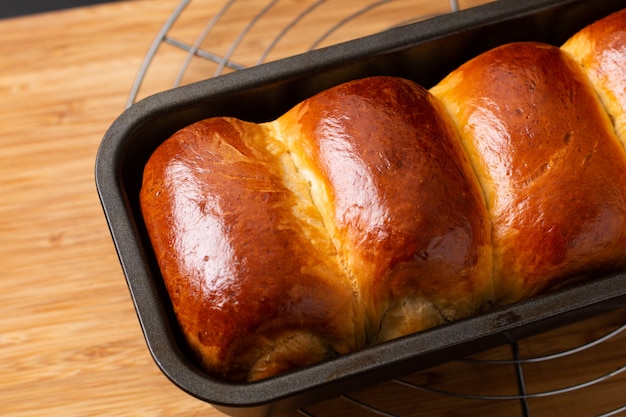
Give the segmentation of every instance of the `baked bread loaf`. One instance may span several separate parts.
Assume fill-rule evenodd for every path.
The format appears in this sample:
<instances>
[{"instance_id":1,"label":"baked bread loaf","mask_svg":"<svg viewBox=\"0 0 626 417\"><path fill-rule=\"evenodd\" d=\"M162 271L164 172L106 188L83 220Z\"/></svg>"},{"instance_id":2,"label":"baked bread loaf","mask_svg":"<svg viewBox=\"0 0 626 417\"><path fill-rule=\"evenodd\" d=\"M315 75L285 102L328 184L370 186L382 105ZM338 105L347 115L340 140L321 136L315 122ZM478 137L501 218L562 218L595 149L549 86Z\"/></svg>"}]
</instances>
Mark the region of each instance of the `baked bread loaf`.
<instances>
[{"instance_id":1,"label":"baked bread loaf","mask_svg":"<svg viewBox=\"0 0 626 417\"><path fill-rule=\"evenodd\" d=\"M220 379L243 382L262 379L377 343L526 298L592 274L626 268L626 152L615 131L623 132L626 67L603 64L596 50L618 47L624 61L624 11L580 32L561 48L538 43L506 44L466 62L429 91L411 81L393 77L372 77L341 84L301 102L276 120L258 124L227 117L204 119L179 131L157 148L145 167L140 199L145 224L183 335L207 372Z\"/></svg>"}]
</instances>

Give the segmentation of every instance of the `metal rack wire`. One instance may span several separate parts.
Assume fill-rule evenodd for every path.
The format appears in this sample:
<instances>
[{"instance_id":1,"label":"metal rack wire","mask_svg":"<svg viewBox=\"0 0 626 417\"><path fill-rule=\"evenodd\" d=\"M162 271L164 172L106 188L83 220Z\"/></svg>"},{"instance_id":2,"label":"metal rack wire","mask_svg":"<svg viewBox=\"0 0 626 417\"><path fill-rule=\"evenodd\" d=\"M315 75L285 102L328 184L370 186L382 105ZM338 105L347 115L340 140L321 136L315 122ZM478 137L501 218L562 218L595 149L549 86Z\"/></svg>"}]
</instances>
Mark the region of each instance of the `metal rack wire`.
<instances>
[{"instance_id":1,"label":"metal rack wire","mask_svg":"<svg viewBox=\"0 0 626 417\"><path fill-rule=\"evenodd\" d=\"M520 415L524 417L550 416L557 415L606 417L626 414L626 399L616 402L600 400L608 389L626 393L626 353L621 354L621 365L603 366L601 362L611 352L626 352L626 325L624 321L626 310L622 309L599 318L594 318L524 340L514 340L508 345L478 355L449 363L437 368L387 382L381 386L342 396L342 400L367 411L366 415L390 417L397 416L466 415L458 411L473 409L473 415ZM505 386L495 386L484 378L506 374L510 383ZM565 334L585 334L568 346L563 344ZM314 409L299 411L305 416L327 415ZM558 380L545 381L536 379L547 373ZM388 397L384 402L374 393L378 389ZM406 405L402 407L388 405L393 402ZM408 404L421 405L423 411ZM457 414L453 414L448 410L457 410ZM541 345L549 347L544 351Z\"/></svg>"},{"instance_id":2,"label":"metal rack wire","mask_svg":"<svg viewBox=\"0 0 626 417\"><path fill-rule=\"evenodd\" d=\"M526 417L562 415L588 417L606 417L626 414L626 307L540 335L513 341L509 344L459 361L455 361L399 379L393 380L300 410L295 415L308 417L317 416L398 416L466 415L465 410L472 409L478 410L474 415L512 415ZM332 8L340 4L344 7L336 20L321 20L316 16L333 2L324 0L291 1L269 0L254 10L246 0L206 1L182 0L164 23L149 49L134 81L127 102L128 107L142 97L170 88L288 56L373 33L443 13L449 13L493 0L444 0L436 7L427 10L416 6L416 0L366 0L359 2L334 2ZM250 16L245 26L230 28L229 16L244 12ZM151 71L170 73L171 84L167 85L151 82ZM623 398L618 404L602 400L607 389L619 393L611 398ZM299 37L307 40L309 46L303 48L301 41L295 49L288 40ZM241 57L241 51L255 50L255 61ZM491 379L511 381L506 385L491 383ZM415 16L407 16L406 10L421 10ZM277 9L283 13L280 20L275 15ZM607 362L607 355L619 355ZM348 8L345 3L359 3ZM608 369L605 362L612 364Z\"/></svg>"},{"instance_id":3,"label":"metal rack wire","mask_svg":"<svg viewBox=\"0 0 626 417\"><path fill-rule=\"evenodd\" d=\"M296 2L269 0L262 6L247 4L246 0L227 0L218 8L214 8L215 1L181 0L157 34L145 57L130 91L127 106L131 105L143 96L187 83L219 75L288 56L367 35L441 14L460 10L462 0L440 0L440 6L425 8L418 4L430 5L433 1L397 0L367 0L356 2L342 2L327 0L311 0ZM161 64L157 62L160 57L169 63L162 66L171 70L171 62L176 62L175 70L171 71L171 85L147 86L151 69ZM250 17L245 26L237 27L235 31L221 30L229 20L229 16L246 12ZM256 57L254 61L238 61L238 50L249 50L254 47ZM295 35L309 43L307 47L300 43L294 48L288 40ZM465 0L466 8L495 0ZM280 27L267 28L280 12ZM328 8L336 8L341 5L340 12L327 13ZM261 29L270 33L266 36L258 35ZM406 11L420 10L413 15ZM339 16L330 20L329 15ZM196 63L200 70L193 68ZM192 16L201 16L200 20ZM286 13L285 8L292 8ZM191 31L184 28L193 27Z\"/></svg>"}]
</instances>

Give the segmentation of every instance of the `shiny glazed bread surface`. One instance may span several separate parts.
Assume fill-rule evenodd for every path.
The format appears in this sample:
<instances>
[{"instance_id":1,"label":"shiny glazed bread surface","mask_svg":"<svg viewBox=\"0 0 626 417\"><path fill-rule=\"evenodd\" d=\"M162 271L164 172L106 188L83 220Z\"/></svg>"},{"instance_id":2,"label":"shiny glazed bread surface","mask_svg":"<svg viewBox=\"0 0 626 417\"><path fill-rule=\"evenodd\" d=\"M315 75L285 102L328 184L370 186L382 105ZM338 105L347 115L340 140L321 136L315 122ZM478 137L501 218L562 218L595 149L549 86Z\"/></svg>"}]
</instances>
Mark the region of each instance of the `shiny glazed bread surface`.
<instances>
[{"instance_id":1,"label":"shiny glazed bread surface","mask_svg":"<svg viewBox=\"0 0 626 417\"><path fill-rule=\"evenodd\" d=\"M561 47L567 52L582 66L602 101L610 117L614 120L615 128L622 141L626 146L626 72L623 68L626 68L626 8L588 26L573 36Z\"/></svg>"},{"instance_id":2,"label":"shiny glazed bread surface","mask_svg":"<svg viewBox=\"0 0 626 417\"><path fill-rule=\"evenodd\" d=\"M431 90L445 105L456 124L483 188L491 218L493 234L495 290L500 303L518 301L560 284L561 280L576 274L593 273L626 264L626 155L608 116L580 67L572 58L557 47L534 43L516 43L502 46L479 56L454 71Z\"/></svg>"},{"instance_id":3,"label":"shiny glazed bread surface","mask_svg":"<svg viewBox=\"0 0 626 417\"><path fill-rule=\"evenodd\" d=\"M624 33L625 10L580 31L561 48L537 43L513 43L491 50L462 65L429 91L411 81L390 77L372 77L339 85L301 102L275 121L257 124L230 118L209 118L182 129L161 145L146 164L140 197L145 223L182 332L205 369L215 377L230 380L258 380L492 308L526 298L585 276L626 268L626 162L624 131L626 84Z\"/></svg>"}]
</instances>

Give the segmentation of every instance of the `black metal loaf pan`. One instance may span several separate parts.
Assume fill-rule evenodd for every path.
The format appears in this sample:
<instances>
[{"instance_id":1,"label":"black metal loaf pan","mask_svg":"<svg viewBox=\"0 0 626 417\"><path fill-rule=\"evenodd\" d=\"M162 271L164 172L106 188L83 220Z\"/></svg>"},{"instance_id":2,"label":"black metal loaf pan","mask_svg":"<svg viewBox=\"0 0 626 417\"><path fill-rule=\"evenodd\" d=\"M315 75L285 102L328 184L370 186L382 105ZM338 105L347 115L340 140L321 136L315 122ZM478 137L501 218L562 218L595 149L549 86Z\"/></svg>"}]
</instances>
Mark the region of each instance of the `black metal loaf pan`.
<instances>
[{"instance_id":1,"label":"black metal loaf pan","mask_svg":"<svg viewBox=\"0 0 626 417\"><path fill-rule=\"evenodd\" d=\"M599 277L591 282L542 296L482 315L463 320L373 347L285 375L253 383L232 384L210 379L189 359L147 237L138 204L138 199L143 167L152 151L176 130L209 116L232 116L258 123L276 118L298 102L320 91L349 80L372 75L393 75L412 79L429 88L458 66L472 57L499 44L523 40L544 41L558 46L578 30L595 20L626 6L625 0L501 0L481 7L443 16L354 41L244 70L164 92L141 101L124 112L112 125L103 139L96 161L96 185L147 344L158 366L181 389L231 415L258 416L277 414L377 382L415 371L589 316L596 313L626 305L626 273Z\"/></svg>"}]
</instances>

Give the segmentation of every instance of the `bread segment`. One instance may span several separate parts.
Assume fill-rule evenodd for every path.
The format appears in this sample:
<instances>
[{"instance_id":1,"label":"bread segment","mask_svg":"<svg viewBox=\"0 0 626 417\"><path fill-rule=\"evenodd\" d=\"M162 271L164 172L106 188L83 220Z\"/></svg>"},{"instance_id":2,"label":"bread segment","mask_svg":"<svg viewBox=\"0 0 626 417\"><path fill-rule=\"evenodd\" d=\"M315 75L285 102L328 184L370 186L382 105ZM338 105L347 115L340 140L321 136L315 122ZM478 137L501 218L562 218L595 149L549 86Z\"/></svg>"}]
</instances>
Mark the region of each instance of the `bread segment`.
<instances>
[{"instance_id":1,"label":"bread segment","mask_svg":"<svg viewBox=\"0 0 626 417\"><path fill-rule=\"evenodd\" d=\"M492 221L496 294L500 303L508 303L524 299L561 284L567 278L582 274L626 267L626 156L612 127L610 120L579 66L566 54L556 47L537 43L514 43L499 47L477 57L458 68L430 91L444 103L456 125L485 192Z\"/></svg>"},{"instance_id":2,"label":"bread segment","mask_svg":"<svg viewBox=\"0 0 626 417\"><path fill-rule=\"evenodd\" d=\"M425 89L410 81L388 77L374 77L342 84L302 102L276 121L298 169L308 179L313 197L349 275L354 278L370 322L370 339L380 341L404 335L481 311L492 300L491 253L489 223L483 199L470 165L461 148L454 128L438 103Z\"/></svg>"},{"instance_id":3,"label":"bread segment","mask_svg":"<svg viewBox=\"0 0 626 417\"><path fill-rule=\"evenodd\" d=\"M227 118L215 118L196 123L178 132L155 151L146 166L140 198L147 228L182 331L204 366L212 375L228 380L257 380L360 348L365 340L364 318L359 305L354 302L354 288L337 262L336 251L329 241L315 209L297 192L297 180L286 186L282 178L290 169L282 144L269 139L264 126Z\"/></svg>"},{"instance_id":4,"label":"bread segment","mask_svg":"<svg viewBox=\"0 0 626 417\"><path fill-rule=\"evenodd\" d=\"M586 27L574 35L561 48L568 53L581 65L614 122L615 129L623 144L626 148L626 8L608 16Z\"/></svg>"}]
</instances>

